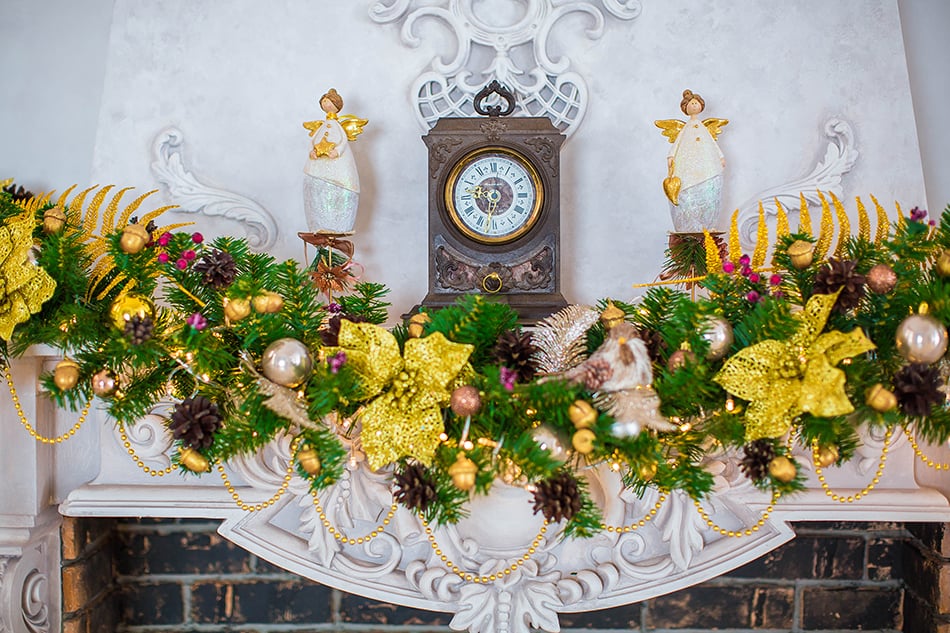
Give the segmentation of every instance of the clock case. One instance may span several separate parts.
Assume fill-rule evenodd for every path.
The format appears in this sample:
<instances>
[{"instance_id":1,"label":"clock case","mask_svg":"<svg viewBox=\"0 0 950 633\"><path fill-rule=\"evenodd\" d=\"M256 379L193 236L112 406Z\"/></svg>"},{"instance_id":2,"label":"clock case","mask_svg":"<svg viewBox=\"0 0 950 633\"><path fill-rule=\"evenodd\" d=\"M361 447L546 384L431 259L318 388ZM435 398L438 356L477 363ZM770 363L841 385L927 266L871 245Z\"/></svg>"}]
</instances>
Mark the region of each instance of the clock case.
<instances>
[{"instance_id":1,"label":"clock case","mask_svg":"<svg viewBox=\"0 0 950 633\"><path fill-rule=\"evenodd\" d=\"M547 117L490 117L443 118L422 138L428 148L429 214L429 254L428 271L429 291L421 305L428 308L451 306L460 295L479 293L508 304L518 312L520 323L531 324L568 305L560 292L560 148L565 138ZM539 175L543 198L538 220L526 234L505 243L485 243L467 236L455 226L446 207L445 190L454 167L473 151L485 148L501 148L515 151L531 163Z\"/></svg>"}]
</instances>

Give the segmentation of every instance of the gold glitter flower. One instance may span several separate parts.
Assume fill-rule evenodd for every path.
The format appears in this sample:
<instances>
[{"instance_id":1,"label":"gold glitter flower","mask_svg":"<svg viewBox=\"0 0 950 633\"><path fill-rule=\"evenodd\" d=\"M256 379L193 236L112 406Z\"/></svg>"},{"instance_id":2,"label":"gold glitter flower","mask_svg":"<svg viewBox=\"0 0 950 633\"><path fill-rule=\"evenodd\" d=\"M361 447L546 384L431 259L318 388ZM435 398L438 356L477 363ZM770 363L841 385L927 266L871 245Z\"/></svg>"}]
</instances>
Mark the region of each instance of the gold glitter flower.
<instances>
[{"instance_id":1,"label":"gold glitter flower","mask_svg":"<svg viewBox=\"0 0 950 633\"><path fill-rule=\"evenodd\" d=\"M45 270L29 261L29 251L33 244L32 234L35 224L32 212L27 212L7 220L0 228L0 338L10 340L16 325L28 320L31 314L38 312L42 306L53 294L56 284Z\"/></svg>"},{"instance_id":2,"label":"gold glitter flower","mask_svg":"<svg viewBox=\"0 0 950 633\"><path fill-rule=\"evenodd\" d=\"M787 341L767 340L742 350L727 360L722 369L714 378L726 391L749 402L745 415L747 442L762 438L780 437L790 429L795 417L806 412L818 417L829 417L851 413L854 409L844 389L846 378L844 372L836 367L840 361L874 349L874 345L859 328L847 333L832 331L821 334L838 293L812 296L799 318L801 322L795 334Z\"/></svg>"}]
</instances>

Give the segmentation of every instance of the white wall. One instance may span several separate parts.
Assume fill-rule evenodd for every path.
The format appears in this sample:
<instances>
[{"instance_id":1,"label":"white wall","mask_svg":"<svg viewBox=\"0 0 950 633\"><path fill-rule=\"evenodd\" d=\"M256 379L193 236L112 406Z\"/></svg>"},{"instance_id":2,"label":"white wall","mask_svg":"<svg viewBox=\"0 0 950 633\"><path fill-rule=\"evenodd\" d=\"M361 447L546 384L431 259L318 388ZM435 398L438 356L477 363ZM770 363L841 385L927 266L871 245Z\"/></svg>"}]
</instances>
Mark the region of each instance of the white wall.
<instances>
[{"instance_id":1,"label":"white wall","mask_svg":"<svg viewBox=\"0 0 950 633\"><path fill-rule=\"evenodd\" d=\"M396 28L365 24L366 2L334 4L333 14L361 22L353 50L369 47L414 67L359 68L325 75L334 60L276 58L268 70L275 75L292 74L259 90L280 86L296 102L282 114L250 82L241 85L241 58L252 45L269 46L267 33L253 39L254 29L287 4L257 6L261 14L236 34L233 25L218 24L205 2L180 5L192 18L178 29L148 21L156 14L179 7L177 3L144 4L107 0L6 0L0 35L4 99L0 100L0 174L37 191L88 183L94 178L145 189L156 185L148 171L149 139L137 131L123 140L122 133L140 124L178 123L187 129L191 164L224 188L240 189L272 208L297 200L295 149L287 147L318 90L345 81L354 113L371 117L371 125L356 146L369 209L361 206L363 240L356 243L371 278L395 285L402 310L424 291L424 240L410 243L397 268L385 245L393 234L412 233L407 217L395 217L410 204L423 219L425 194L417 173L397 192L387 179L388 161L398 145L411 154L410 164L421 163L425 153L407 112L401 120L397 111L408 108L406 77L413 77L428 59L400 48ZM630 283L649 280L658 271L668 219L652 175L636 182L637 173L653 168L666 149L652 128L652 119L677 116L677 91L689 86L706 93L709 114L733 119L722 140L731 165L725 203L733 207L773 184L777 173L800 176L822 149L818 117L846 113L853 119L872 111L876 120L863 120L857 136L861 157L845 193L898 199L907 206L924 203L922 187L914 183L916 137L907 135L901 40L874 30L875 20L893 12L893 0L846 3L867 33L843 35L852 63L883 63L880 82L859 79L850 95L827 85L827 91L766 90L757 101L744 97L760 83L796 80L783 49L806 56L834 50L835 38L823 36L817 15L841 3L806 2L783 6L799 24L818 24L812 36L803 27L781 38L783 25L769 22L737 24L731 3L707 33L697 33L700 48L734 46L718 56L694 55L670 39L670 23L657 17L669 4L644 0L644 15L631 23L614 24L602 40L569 39L579 45L574 66L590 75L594 100L587 120L565 149L564 170L574 175L563 190L565 208L586 209L602 202L593 191L604 178L595 167L603 164L630 206L610 216L565 218L566 297L579 302L609 294L627 298ZM928 200L936 211L950 201L950 125L941 111L950 101L950 79L945 67L950 51L945 33L950 25L950 4L942 0L899 0ZM182 108L175 89L148 85L195 54L215 59L229 76L192 77L206 89L203 95L188 95L188 108ZM117 51L140 56L148 52L132 47L134 35L175 40L153 60L159 67L132 69ZM283 172L230 170L228 159L234 150L267 153ZM607 262L617 280L612 285L597 277L604 264L589 262L606 241L616 241L621 234L629 253ZM799 142L758 148L768 115L780 135L795 127ZM647 239L642 235L643 220L630 218L641 207L653 208ZM124 30L113 34L111 67L106 67L114 7ZM220 114L252 118L246 128L219 123ZM836 69L818 64L799 72L835 76ZM604 76L619 66L627 70L626 85ZM635 107L617 107L617 91L636 100ZM718 78L708 78L710 66L722 63ZM869 137L889 136L894 143L871 143ZM636 87L645 67L652 79ZM114 150L121 147L135 155L136 161ZM795 103L810 103L805 117ZM315 34L313 25L292 32ZM644 59L648 44L657 59ZM760 50L780 51L774 60ZM847 9L832 9L839 20ZM118 120L121 103L130 107ZM100 150L93 165L97 133ZM237 85L241 93L223 90Z\"/></svg>"}]
</instances>

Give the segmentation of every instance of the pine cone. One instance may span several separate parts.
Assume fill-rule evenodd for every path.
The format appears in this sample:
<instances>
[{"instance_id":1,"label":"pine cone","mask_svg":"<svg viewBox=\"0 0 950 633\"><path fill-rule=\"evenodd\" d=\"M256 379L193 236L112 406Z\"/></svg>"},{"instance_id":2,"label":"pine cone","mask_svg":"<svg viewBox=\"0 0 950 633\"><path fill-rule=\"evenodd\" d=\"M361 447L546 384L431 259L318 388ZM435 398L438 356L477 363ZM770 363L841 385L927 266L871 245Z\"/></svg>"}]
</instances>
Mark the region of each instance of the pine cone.
<instances>
[{"instance_id":1,"label":"pine cone","mask_svg":"<svg viewBox=\"0 0 950 633\"><path fill-rule=\"evenodd\" d=\"M339 345L339 334L341 321L345 319L353 323L360 323L369 321L361 315L354 315L343 313L338 313L330 317L325 328L319 331L322 343L326 346L335 347Z\"/></svg>"},{"instance_id":2,"label":"pine cone","mask_svg":"<svg viewBox=\"0 0 950 633\"><path fill-rule=\"evenodd\" d=\"M941 382L938 368L922 363L913 363L902 368L893 378L894 392L897 398L900 410L906 415L916 417L922 417L930 414L933 406L945 399L945 394L940 391Z\"/></svg>"},{"instance_id":3,"label":"pine cone","mask_svg":"<svg viewBox=\"0 0 950 633\"><path fill-rule=\"evenodd\" d=\"M655 363L660 362L663 356L663 352L667 347L666 343L659 332L653 330L643 329L637 329L637 336L643 340L647 347L648 353L651 361Z\"/></svg>"},{"instance_id":4,"label":"pine cone","mask_svg":"<svg viewBox=\"0 0 950 633\"><path fill-rule=\"evenodd\" d=\"M194 270L203 275L203 281L206 285L210 285L219 291L226 288L233 282L237 275L237 266L232 256L228 252L214 249L195 264Z\"/></svg>"},{"instance_id":5,"label":"pine cone","mask_svg":"<svg viewBox=\"0 0 950 633\"><path fill-rule=\"evenodd\" d=\"M745 454L740 463L740 468L745 475L753 481L757 482L764 478L768 473L769 464L775 456L775 451L772 442L766 439L757 439L743 446Z\"/></svg>"},{"instance_id":6,"label":"pine cone","mask_svg":"<svg viewBox=\"0 0 950 633\"><path fill-rule=\"evenodd\" d=\"M841 260L833 257L828 260L827 264L821 267L816 276L814 284L814 294L831 294L841 289L840 293L834 307L836 311L843 313L856 307L865 294L865 276L856 272L857 261L849 260Z\"/></svg>"},{"instance_id":7,"label":"pine cone","mask_svg":"<svg viewBox=\"0 0 950 633\"><path fill-rule=\"evenodd\" d=\"M222 421L217 405L210 401L206 396L200 396L186 399L176 406L169 425L175 439L180 439L183 445L196 449L203 449L211 445L214 439L214 433L220 428Z\"/></svg>"},{"instance_id":8,"label":"pine cone","mask_svg":"<svg viewBox=\"0 0 950 633\"><path fill-rule=\"evenodd\" d=\"M3 191L11 195L14 202L23 202L32 199L34 196L33 192L26 190L21 186L17 187L16 183L11 183L9 186L3 187Z\"/></svg>"},{"instance_id":9,"label":"pine cone","mask_svg":"<svg viewBox=\"0 0 950 633\"><path fill-rule=\"evenodd\" d=\"M124 329L125 336L128 337L133 345L140 345L151 338L154 330L154 323L152 317L146 316L133 315L125 324Z\"/></svg>"},{"instance_id":10,"label":"pine cone","mask_svg":"<svg viewBox=\"0 0 950 633\"><path fill-rule=\"evenodd\" d=\"M515 331L507 331L500 336L493 350L494 358L503 366L515 372L517 382L522 383L530 382L537 373L537 361L534 356L538 349L533 343L529 332L519 333Z\"/></svg>"},{"instance_id":11,"label":"pine cone","mask_svg":"<svg viewBox=\"0 0 950 633\"><path fill-rule=\"evenodd\" d=\"M570 521L581 509L581 500L577 482L568 472L562 472L554 477L536 484L534 495L534 513L541 511L543 515L548 521L557 522L564 520Z\"/></svg>"},{"instance_id":12,"label":"pine cone","mask_svg":"<svg viewBox=\"0 0 950 633\"><path fill-rule=\"evenodd\" d=\"M435 501L437 497L435 485L424 466L418 463L412 463L404 471L395 473L394 478L396 486L394 497L397 501L409 509L418 512L425 512L431 503Z\"/></svg>"},{"instance_id":13,"label":"pine cone","mask_svg":"<svg viewBox=\"0 0 950 633\"><path fill-rule=\"evenodd\" d=\"M593 392L598 391L604 383L612 378L613 374L613 369L608 361L604 359L596 359L585 362L585 370L584 383L587 390Z\"/></svg>"}]
</instances>

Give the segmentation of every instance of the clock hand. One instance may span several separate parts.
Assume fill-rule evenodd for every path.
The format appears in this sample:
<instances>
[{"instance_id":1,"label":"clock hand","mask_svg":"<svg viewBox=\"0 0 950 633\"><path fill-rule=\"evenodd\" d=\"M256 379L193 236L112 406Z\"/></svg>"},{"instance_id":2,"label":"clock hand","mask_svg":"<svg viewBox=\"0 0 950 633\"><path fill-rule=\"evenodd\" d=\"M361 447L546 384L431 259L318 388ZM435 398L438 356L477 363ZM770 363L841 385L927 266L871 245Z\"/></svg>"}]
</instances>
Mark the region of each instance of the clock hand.
<instances>
[{"instance_id":1,"label":"clock hand","mask_svg":"<svg viewBox=\"0 0 950 633\"><path fill-rule=\"evenodd\" d=\"M497 207L498 202L500 198L500 193L496 190L490 190L485 194L489 201L486 228L486 229L490 229L492 216Z\"/></svg>"}]
</instances>

